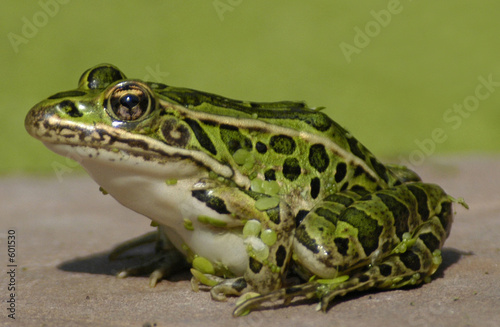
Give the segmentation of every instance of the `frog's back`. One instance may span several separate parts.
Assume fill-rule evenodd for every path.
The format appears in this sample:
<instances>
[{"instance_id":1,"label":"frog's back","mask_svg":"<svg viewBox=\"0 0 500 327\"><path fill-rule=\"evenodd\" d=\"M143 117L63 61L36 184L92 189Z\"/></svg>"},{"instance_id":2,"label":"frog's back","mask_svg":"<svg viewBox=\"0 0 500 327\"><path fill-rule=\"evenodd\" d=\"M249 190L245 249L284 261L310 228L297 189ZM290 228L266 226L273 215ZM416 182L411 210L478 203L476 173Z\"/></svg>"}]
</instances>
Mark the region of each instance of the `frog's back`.
<instances>
[{"instance_id":1,"label":"frog's back","mask_svg":"<svg viewBox=\"0 0 500 327\"><path fill-rule=\"evenodd\" d=\"M324 136L329 134L333 137L340 135L344 136L347 132L327 116L318 110L309 107L305 102L299 101L257 102L236 100L209 93L186 88L182 88L162 85L163 89L157 92L166 99L181 105L194 111L203 112L210 112L218 116L227 116L225 117L256 119L275 125L307 132L320 134ZM328 133L329 130L334 130L341 133Z\"/></svg>"},{"instance_id":2,"label":"frog's back","mask_svg":"<svg viewBox=\"0 0 500 327\"><path fill-rule=\"evenodd\" d=\"M365 181L363 187L372 190L388 187L398 183L398 179L366 148L346 130L323 113L316 109L310 108L305 102L291 101L269 102L256 102L236 100L205 92L190 89L159 85L157 93L163 100L180 105L187 110L183 113L189 120L193 119L207 132L217 138L225 133L224 129L231 127L231 136L216 143L228 145L228 139L234 146L228 149L232 156L236 150L247 147L250 151L255 146L264 143L277 152L289 157L309 158L300 164L301 169L310 164L310 177L325 178L320 175L330 175L335 178L335 183L349 189L356 184L356 176L364 176L359 179ZM293 144L293 151L274 148L273 139L278 146L288 142ZM350 180L350 185L339 182L345 177ZM210 133L210 129L217 129L215 133ZM211 153L220 152L215 150L216 145ZM366 182L366 175L371 182ZM258 138L251 137L258 134ZM235 142L235 137L240 139Z\"/></svg>"}]
</instances>

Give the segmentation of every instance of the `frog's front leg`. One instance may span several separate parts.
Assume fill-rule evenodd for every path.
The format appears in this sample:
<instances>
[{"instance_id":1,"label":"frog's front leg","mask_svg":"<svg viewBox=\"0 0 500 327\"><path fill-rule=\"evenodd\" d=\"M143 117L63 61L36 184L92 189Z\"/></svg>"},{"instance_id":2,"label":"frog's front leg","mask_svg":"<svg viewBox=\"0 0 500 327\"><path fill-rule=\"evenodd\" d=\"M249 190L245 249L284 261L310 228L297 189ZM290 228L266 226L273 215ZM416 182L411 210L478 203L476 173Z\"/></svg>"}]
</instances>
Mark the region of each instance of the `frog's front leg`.
<instances>
[{"instance_id":1,"label":"frog's front leg","mask_svg":"<svg viewBox=\"0 0 500 327\"><path fill-rule=\"evenodd\" d=\"M435 185L417 182L402 185L363 196L352 191L345 191L328 197L311 211L300 223L296 230L294 246L294 258L303 273L308 271L312 277L310 282L248 300L235 310L236 315L258 306L263 302L281 299L289 301L295 296L316 297L321 301L320 308L325 310L334 297L353 291L374 288L389 289L418 284L429 279L441 263L440 249L449 233L452 220L451 204L454 200L439 187Z\"/></svg>"},{"instance_id":2,"label":"frog's front leg","mask_svg":"<svg viewBox=\"0 0 500 327\"><path fill-rule=\"evenodd\" d=\"M119 245L112 250L109 256L110 260L117 260L123 254L132 249L148 243L155 243L155 252L154 257L142 264L124 269L117 273L117 277L122 278L133 276L138 276L150 273L149 282L150 287L155 287L160 280L169 276L188 267L187 263L183 255L175 248L167 237L165 231L166 226L158 226L157 231L151 232L128 241Z\"/></svg>"},{"instance_id":3,"label":"frog's front leg","mask_svg":"<svg viewBox=\"0 0 500 327\"><path fill-rule=\"evenodd\" d=\"M240 232L248 254L248 266L243 276L224 280L205 274L204 277L195 272L201 282L212 286L211 291L212 297L217 300L224 300L226 295L239 295L249 292L254 292L265 294L280 288L291 256L291 250L295 225L292 213L288 205L276 197L248 190L239 189L232 186L220 185L216 187L210 186L204 195L199 197L208 204L213 203L224 203L225 207L232 217L241 220L243 227Z\"/></svg>"}]
</instances>

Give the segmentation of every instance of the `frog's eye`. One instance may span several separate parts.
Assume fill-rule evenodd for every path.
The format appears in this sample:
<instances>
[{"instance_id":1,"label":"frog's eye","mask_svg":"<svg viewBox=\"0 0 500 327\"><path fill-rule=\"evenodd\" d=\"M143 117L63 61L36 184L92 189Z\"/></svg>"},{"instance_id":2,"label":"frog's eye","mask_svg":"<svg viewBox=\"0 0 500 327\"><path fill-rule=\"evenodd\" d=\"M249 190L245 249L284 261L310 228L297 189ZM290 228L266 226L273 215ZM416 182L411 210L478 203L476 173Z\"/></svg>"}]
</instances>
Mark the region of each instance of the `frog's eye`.
<instances>
[{"instance_id":1,"label":"frog's eye","mask_svg":"<svg viewBox=\"0 0 500 327\"><path fill-rule=\"evenodd\" d=\"M155 100L149 88L141 83L133 82L122 82L113 87L108 94L106 108L109 114L115 119L123 121L136 121L145 118L155 107Z\"/></svg>"},{"instance_id":2,"label":"frog's eye","mask_svg":"<svg viewBox=\"0 0 500 327\"><path fill-rule=\"evenodd\" d=\"M79 88L84 89L90 90L95 89L104 89L112 83L122 79L126 79L126 76L116 67L112 65L108 64L100 64L89 69L83 73L79 80Z\"/></svg>"}]
</instances>

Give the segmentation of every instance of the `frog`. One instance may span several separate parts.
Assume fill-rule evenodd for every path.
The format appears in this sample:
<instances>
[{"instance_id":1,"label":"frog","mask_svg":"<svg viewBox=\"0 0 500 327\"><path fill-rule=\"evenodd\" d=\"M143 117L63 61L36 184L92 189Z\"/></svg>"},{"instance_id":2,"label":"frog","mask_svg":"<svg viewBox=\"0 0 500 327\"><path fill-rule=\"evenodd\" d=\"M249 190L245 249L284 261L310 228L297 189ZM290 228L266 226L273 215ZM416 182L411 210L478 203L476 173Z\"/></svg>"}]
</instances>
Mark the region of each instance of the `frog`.
<instances>
[{"instance_id":1,"label":"frog","mask_svg":"<svg viewBox=\"0 0 500 327\"><path fill-rule=\"evenodd\" d=\"M151 219L154 232L118 246L110 255L115 258L132 248L147 242L156 242L156 255L150 262L122 270L117 276L124 277L150 273L150 286L180 270L191 267L193 289L207 288L214 300L223 301L230 296L240 296L232 315L241 316L263 308L266 303L281 301L287 306L297 297L317 302L317 310L326 311L336 297L356 291L397 289L429 282L442 262L441 249L450 232L453 219L452 203L466 204L462 200L451 197L438 185L424 182L412 169L399 165L382 163L348 131L316 107L310 107L303 101L256 102L236 100L197 90L128 78L117 67L110 64L99 64L81 74L77 89L56 93L34 106L25 117L25 129L54 153L77 160L104 192L126 207Z\"/></svg>"}]
</instances>

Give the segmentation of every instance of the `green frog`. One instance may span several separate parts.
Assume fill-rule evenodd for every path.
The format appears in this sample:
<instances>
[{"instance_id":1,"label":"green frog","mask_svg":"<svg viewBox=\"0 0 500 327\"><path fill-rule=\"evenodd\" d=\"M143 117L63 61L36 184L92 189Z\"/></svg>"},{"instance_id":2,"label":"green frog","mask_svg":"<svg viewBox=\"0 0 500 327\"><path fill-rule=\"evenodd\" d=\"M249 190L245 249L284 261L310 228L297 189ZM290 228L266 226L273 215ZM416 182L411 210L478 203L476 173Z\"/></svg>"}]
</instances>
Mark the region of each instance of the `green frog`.
<instances>
[{"instance_id":1,"label":"green frog","mask_svg":"<svg viewBox=\"0 0 500 327\"><path fill-rule=\"evenodd\" d=\"M241 296L233 313L237 317L259 307L265 302L283 300L287 305L295 296L318 299L318 309L326 310L333 299L348 292L371 289L392 289L428 282L442 261L440 250L449 234L452 222L452 203L457 201L436 185L422 182L417 174L403 166L383 164L349 132L316 108L294 101L266 102L239 101L204 92L128 78L114 65L102 64L86 70L79 80L78 89L57 93L30 109L25 121L27 131L54 152L77 160L104 191L123 205L151 219L156 227L157 254L153 262L119 272L121 277L149 272L151 286L187 264L191 266L193 288L208 287L214 300L225 300L228 295ZM115 257L138 244L152 240L150 234L119 247L111 254Z\"/></svg>"}]
</instances>

